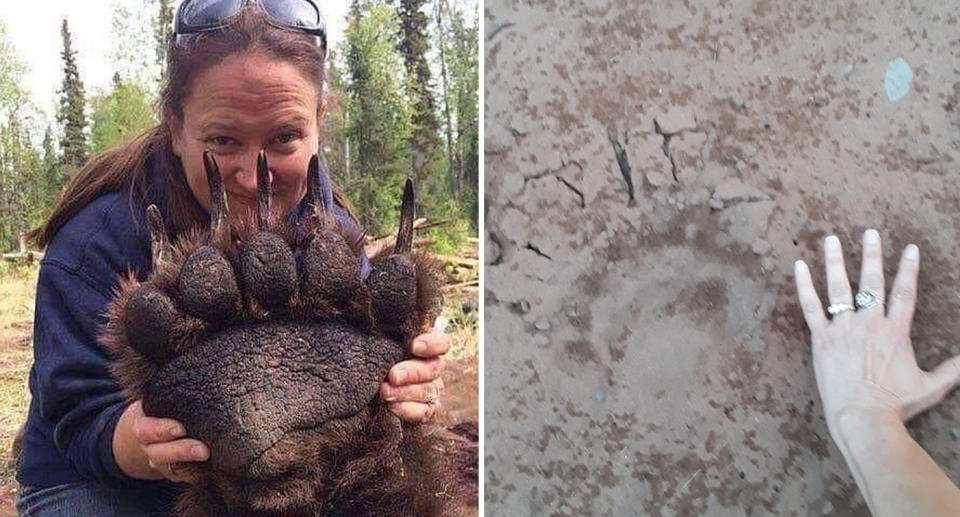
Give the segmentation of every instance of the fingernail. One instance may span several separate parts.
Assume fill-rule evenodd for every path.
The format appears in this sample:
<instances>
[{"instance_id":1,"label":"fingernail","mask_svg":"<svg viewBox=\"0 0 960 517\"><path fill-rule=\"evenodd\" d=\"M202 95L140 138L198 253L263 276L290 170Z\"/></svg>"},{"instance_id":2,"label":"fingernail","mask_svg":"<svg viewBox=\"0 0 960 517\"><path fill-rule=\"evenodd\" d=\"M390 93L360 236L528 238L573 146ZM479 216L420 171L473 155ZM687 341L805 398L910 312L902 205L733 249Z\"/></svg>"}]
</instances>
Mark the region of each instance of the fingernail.
<instances>
[{"instance_id":1,"label":"fingernail","mask_svg":"<svg viewBox=\"0 0 960 517\"><path fill-rule=\"evenodd\" d=\"M183 426L178 424L174 424L176 425L171 425L168 429L168 435L173 438L178 438L183 436L186 434L185 430Z\"/></svg>"},{"instance_id":2,"label":"fingernail","mask_svg":"<svg viewBox=\"0 0 960 517\"><path fill-rule=\"evenodd\" d=\"M396 375L396 383L393 384L403 385L407 380L409 375L407 371L403 369L400 369Z\"/></svg>"},{"instance_id":3,"label":"fingernail","mask_svg":"<svg viewBox=\"0 0 960 517\"><path fill-rule=\"evenodd\" d=\"M207 453L204 447L199 445L194 445L191 449L191 453L195 459L199 460L203 460L207 459Z\"/></svg>"},{"instance_id":4,"label":"fingernail","mask_svg":"<svg viewBox=\"0 0 960 517\"><path fill-rule=\"evenodd\" d=\"M919 255L919 248L915 245L911 244L906 247L904 254L905 258L913 260L917 259Z\"/></svg>"},{"instance_id":5,"label":"fingernail","mask_svg":"<svg viewBox=\"0 0 960 517\"><path fill-rule=\"evenodd\" d=\"M874 244L879 242L879 233L874 229L867 229L864 235L864 242L870 244Z\"/></svg>"},{"instance_id":6,"label":"fingernail","mask_svg":"<svg viewBox=\"0 0 960 517\"><path fill-rule=\"evenodd\" d=\"M391 388L386 388L382 398L383 398L384 401L390 402L395 400L396 398L396 392Z\"/></svg>"},{"instance_id":7,"label":"fingernail","mask_svg":"<svg viewBox=\"0 0 960 517\"><path fill-rule=\"evenodd\" d=\"M803 271L806 267L805 261L801 260L797 260L794 265L795 273L799 273Z\"/></svg>"},{"instance_id":8,"label":"fingernail","mask_svg":"<svg viewBox=\"0 0 960 517\"><path fill-rule=\"evenodd\" d=\"M415 355L419 355L425 353L427 349L427 345L425 341L421 339L414 340L412 347L412 351Z\"/></svg>"},{"instance_id":9,"label":"fingernail","mask_svg":"<svg viewBox=\"0 0 960 517\"><path fill-rule=\"evenodd\" d=\"M829 235L825 240L825 247L834 249L840 247L840 242L838 237L834 235Z\"/></svg>"}]
</instances>

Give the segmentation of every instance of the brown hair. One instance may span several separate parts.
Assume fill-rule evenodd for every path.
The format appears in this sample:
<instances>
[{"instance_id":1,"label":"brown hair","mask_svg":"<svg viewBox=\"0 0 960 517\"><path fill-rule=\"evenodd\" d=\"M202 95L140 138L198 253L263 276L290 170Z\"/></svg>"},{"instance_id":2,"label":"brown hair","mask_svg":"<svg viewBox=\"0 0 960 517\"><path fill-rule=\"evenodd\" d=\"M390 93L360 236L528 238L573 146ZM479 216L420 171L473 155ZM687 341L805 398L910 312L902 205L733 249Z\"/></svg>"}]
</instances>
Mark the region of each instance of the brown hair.
<instances>
[{"instance_id":1,"label":"brown hair","mask_svg":"<svg viewBox=\"0 0 960 517\"><path fill-rule=\"evenodd\" d=\"M172 236L206 223L206 216L189 187L181 161L173 154L171 127L178 127L183 119L183 105L190 93L191 79L231 55L259 50L293 65L316 86L319 102L323 102L326 48L312 35L278 28L268 23L263 12L251 3L225 29L191 35L185 44L176 46L172 38L168 47L165 81L162 88L159 103L160 123L129 142L95 156L71 177L60 194L48 221L26 235L40 247L45 247L64 224L90 202L102 194L130 189L131 196L147 199L148 174L157 174L166 187L168 204L167 218ZM355 219L340 188L334 187L334 200Z\"/></svg>"}]
</instances>

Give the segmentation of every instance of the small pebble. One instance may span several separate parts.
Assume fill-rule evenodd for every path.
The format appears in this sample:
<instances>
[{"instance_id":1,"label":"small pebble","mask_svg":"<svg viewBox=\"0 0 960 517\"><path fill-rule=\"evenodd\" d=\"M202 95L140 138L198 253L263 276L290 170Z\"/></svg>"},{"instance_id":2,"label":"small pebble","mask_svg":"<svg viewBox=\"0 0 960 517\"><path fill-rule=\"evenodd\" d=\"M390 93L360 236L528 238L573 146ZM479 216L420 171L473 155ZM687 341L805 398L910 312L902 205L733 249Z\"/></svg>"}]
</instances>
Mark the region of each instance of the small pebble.
<instances>
[{"instance_id":1,"label":"small pebble","mask_svg":"<svg viewBox=\"0 0 960 517\"><path fill-rule=\"evenodd\" d=\"M960 431L956 428L952 428L954 429L951 429L950 433L953 439L960 439Z\"/></svg>"},{"instance_id":2,"label":"small pebble","mask_svg":"<svg viewBox=\"0 0 960 517\"><path fill-rule=\"evenodd\" d=\"M744 109L746 106L746 101L739 94L735 93L730 100L733 107L737 109Z\"/></svg>"},{"instance_id":3,"label":"small pebble","mask_svg":"<svg viewBox=\"0 0 960 517\"><path fill-rule=\"evenodd\" d=\"M535 326L537 329L542 331L549 330L551 326L548 320L540 320L536 322Z\"/></svg>"}]
</instances>

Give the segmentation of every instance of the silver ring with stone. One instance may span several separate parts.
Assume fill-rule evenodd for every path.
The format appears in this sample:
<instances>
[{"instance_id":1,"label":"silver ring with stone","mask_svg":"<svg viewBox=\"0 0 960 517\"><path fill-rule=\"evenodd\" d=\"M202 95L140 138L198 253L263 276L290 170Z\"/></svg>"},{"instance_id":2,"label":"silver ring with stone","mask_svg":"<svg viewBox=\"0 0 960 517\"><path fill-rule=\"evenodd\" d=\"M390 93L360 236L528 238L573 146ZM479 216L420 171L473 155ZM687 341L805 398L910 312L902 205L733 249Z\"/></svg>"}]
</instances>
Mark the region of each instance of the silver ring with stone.
<instances>
[{"instance_id":1,"label":"silver ring with stone","mask_svg":"<svg viewBox=\"0 0 960 517\"><path fill-rule=\"evenodd\" d=\"M863 309L873 307L879 305L884 305L884 299L880 296L870 291L862 290L857 292L854 300L857 307Z\"/></svg>"},{"instance_id":2,"label":"silver ring with stone","mask_svg":"<svg viewBox=\"0 0 960 517\"><path fill-rule=\"evenodd\" d=\"M828 305L826 309L829 314L834 316L839 314L843 312L856 310L853 305L842 303Z\"/></svg>"}]
</instances>

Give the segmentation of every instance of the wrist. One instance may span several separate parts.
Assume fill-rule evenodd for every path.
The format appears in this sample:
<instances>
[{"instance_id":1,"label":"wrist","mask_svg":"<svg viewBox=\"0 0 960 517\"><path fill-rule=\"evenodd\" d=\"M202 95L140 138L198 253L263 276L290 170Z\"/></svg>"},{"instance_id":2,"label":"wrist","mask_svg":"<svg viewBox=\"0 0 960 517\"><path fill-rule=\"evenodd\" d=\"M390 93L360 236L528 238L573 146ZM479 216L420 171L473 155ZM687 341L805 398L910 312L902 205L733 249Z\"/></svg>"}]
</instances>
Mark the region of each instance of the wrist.
<instances>
[{"instance_id":1,"label":"wrist","mask_svg":"<svg viewBox=\"0 0 960 517\"><path fill-rule=\"evenodd\" d=\"M865 449L870 449L866 441L887 440L893 434L907 432L901 414L897 410L887 407L846 407L836 412L827 422L830 433L837 445L845 455L855 453L858 449L855 445L863 445Z\"/></svg>"}]
</instances>

